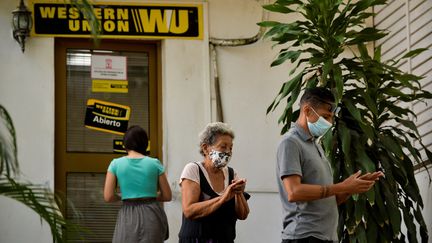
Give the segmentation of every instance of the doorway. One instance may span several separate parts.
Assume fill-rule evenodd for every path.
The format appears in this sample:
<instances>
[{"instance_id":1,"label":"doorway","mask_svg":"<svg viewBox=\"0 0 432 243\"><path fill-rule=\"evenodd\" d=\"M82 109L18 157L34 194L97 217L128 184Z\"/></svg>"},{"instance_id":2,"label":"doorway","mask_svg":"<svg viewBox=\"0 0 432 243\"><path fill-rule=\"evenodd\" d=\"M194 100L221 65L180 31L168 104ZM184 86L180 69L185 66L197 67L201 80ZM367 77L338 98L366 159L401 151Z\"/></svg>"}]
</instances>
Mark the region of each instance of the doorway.
<instances>
[{"instance_id":1,"label":"doorway","mask_svg":"<svg viewBox=\"0 0 432 243\"><path fill-rule=\"evenodd\" d=\"M65 197L68 202L62 209L68 220L84 228L84 235L78 235L68 232L68 242L111 242L113 232L120 203L108 204L103 201L103 189L106 171L112 159L123 156L122 134L129 125L139 125L147 131L150 141L148 151L149 155L161 159L162 132L161 127L161 93L159 75L159 42L103 40L97 45L90 39L55 39L55 44L55 190Z\"/></svg>"}]
</instances>

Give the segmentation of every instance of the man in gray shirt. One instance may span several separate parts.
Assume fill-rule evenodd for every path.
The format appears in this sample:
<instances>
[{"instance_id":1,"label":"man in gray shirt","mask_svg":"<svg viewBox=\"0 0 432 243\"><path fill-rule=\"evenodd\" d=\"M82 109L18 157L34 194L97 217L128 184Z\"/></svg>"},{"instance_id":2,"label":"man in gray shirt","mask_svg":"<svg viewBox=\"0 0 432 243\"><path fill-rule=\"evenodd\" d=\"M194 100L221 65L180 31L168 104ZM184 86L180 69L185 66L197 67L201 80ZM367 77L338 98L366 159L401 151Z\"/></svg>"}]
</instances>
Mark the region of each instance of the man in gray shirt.
<instances>
[{"instance_id":1,"label":"man in gray shirt","mask_svg":"<svg viewBox=\"0 0 432 243\"><path fill-rule=\"evenodd\" d=\"M368 191L383 174L381 172L367 173L361 176L361 171L354 174L342 182L333 185L333 175L331 166L324 154L322 147L317 143L316 138L322 136L332 125L335 109L334 98L331 92L324 88L306 89L300 101L300 114L298 119L284 136L278 147L276 168L277 172L279 193L283 208L283 220L282 243L296 243L337 242L338 238L337 234L338 214L337 205L345 201L351 195Z\"/></svg>"}]
</instances>

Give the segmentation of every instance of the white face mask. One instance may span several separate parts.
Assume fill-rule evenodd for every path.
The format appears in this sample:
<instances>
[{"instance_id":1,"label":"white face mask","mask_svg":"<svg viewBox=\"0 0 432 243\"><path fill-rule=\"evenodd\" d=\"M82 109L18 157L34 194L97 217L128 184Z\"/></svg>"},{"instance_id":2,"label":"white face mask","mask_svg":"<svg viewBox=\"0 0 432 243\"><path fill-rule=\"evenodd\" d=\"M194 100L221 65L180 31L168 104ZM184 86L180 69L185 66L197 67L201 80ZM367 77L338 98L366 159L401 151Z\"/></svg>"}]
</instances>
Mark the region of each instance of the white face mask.
<instances>
[{"instance_id":1,"label":"white face mask","mask_svg":"<svg viewBox=\"0 0 432 243\"><path fill-rule=\"evenodd\" d=\"M311 108L314 113L319 116L318 120L316 122L312 123L308 121L307 122L310 133L315 137L319 137L323 135L331 128L332 124L321 116L318 115L313 108Z\"/></svg>"},{"instance_id":2,"label":"white face mask","mask_svg":"<svg viewBox=\"0 0 432 243\"><path fill-rule=\"evenodd\" d=\"M231 158L232 155L230 151L228 152L222 152L214 150L212 150L209 154L209 156L213 163L214 167L218 168L222 168L226 166L229 162Z\"/></svg>"}]
</instances>

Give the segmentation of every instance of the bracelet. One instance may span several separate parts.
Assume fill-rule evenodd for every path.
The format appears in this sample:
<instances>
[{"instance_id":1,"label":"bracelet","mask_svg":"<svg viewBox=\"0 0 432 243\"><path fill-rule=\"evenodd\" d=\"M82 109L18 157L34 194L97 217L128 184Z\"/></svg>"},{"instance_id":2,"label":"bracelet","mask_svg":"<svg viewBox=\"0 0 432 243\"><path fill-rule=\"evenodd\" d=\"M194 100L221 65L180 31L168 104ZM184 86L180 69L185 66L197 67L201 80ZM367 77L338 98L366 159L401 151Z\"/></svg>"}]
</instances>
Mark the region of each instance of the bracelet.
<instances>
[{"instance_id":1,"label":"bracelet","mask_svg":"<svg viewBox=\"0 0 432 243\"><path fill-rule=\"evenodd\" d=\"M330 187L329 186L325 186L325 193L324 197L327 198L329 196L330 192Z\"/></svg>"},{"instance_id":2,"label":"bracelet","mask_svg":"<svg viewBox=\"0 0 432 243\"><path fill-rule=\"evenodd\" d=\"M326 185L327 186L321 186L321 194L320 198L324 198L328 197L330 191L330 187Z\"/></svg>"}]
</instances>

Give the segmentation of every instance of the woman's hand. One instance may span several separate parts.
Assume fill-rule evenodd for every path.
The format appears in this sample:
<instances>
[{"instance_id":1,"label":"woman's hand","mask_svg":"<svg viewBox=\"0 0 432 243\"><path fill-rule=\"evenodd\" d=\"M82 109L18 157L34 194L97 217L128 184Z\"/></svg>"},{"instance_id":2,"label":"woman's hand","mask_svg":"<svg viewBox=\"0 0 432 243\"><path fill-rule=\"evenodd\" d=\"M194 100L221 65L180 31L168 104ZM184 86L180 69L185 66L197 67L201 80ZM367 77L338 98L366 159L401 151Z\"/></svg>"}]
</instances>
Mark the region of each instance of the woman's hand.
<instances>
[{"instance_id":1,"label":"woman's hand","mask_svg":"<svg viewBox=\"0 0 432 243\"><path fill-rule=\"evenodd\" d=\"M242 220L246 219L249 213L249 207L247 203L246 199L244 195L244 192L246 184L246 179L236 179L232 181L233 189L232 189L235 195L235 207L236 215L238 219Z\"/></svg>"},{"instance_id":2,"label":"woman's hand","mask_svg":"<svg viewBox=\"0 0 432 243\"><path fill-rule=\"evenodd\" d=\"M233 187L233 189L234 193L239 194L244 192L246 184L246 179L234 179L233 181L232 179L232 184L236 184Z\"/></svg>"},{"instance_id":3,"label":"woman's hand","mask_svg":"<svg viewBox=\"0 0 432 243\"><path fill-rule=\"evenodd\" d=\"M222 201L222 202L226 202L232 199L235 195L236 194L235 189L239 182L235 183L232 183L226 188L224 192L220 197Z\"/></svg>"},{"instance_id":4,"label":"woman's hand","mask_svg":"<svg viewBox=\"0 0 432 243\"><path fill-rule=\"evenodd\" d=\"M165 173L164 173L160 175L158 179L158 185L159 189L157 197L157 200L160 201L164 202L165 201L171 201L172 197L172 194L170 186Z\"/></svg>"},{"instance_id":5,"label":"woman's hand","mask_svg":"<svg viewBox=\"0 0 432 243\"><path fill-rule=\"evenodd\" d=\"M233 198L235 194L233 190L233 185L228 186L223 194L208 200L200 201L201 190L200 185L196 182L188 179L184 179L181 183L182 193L182 204L183 212L185 217L191 219L196 219L210 215L212 213L222 206L226 202Z\"/></svg>"}]
</instances>

